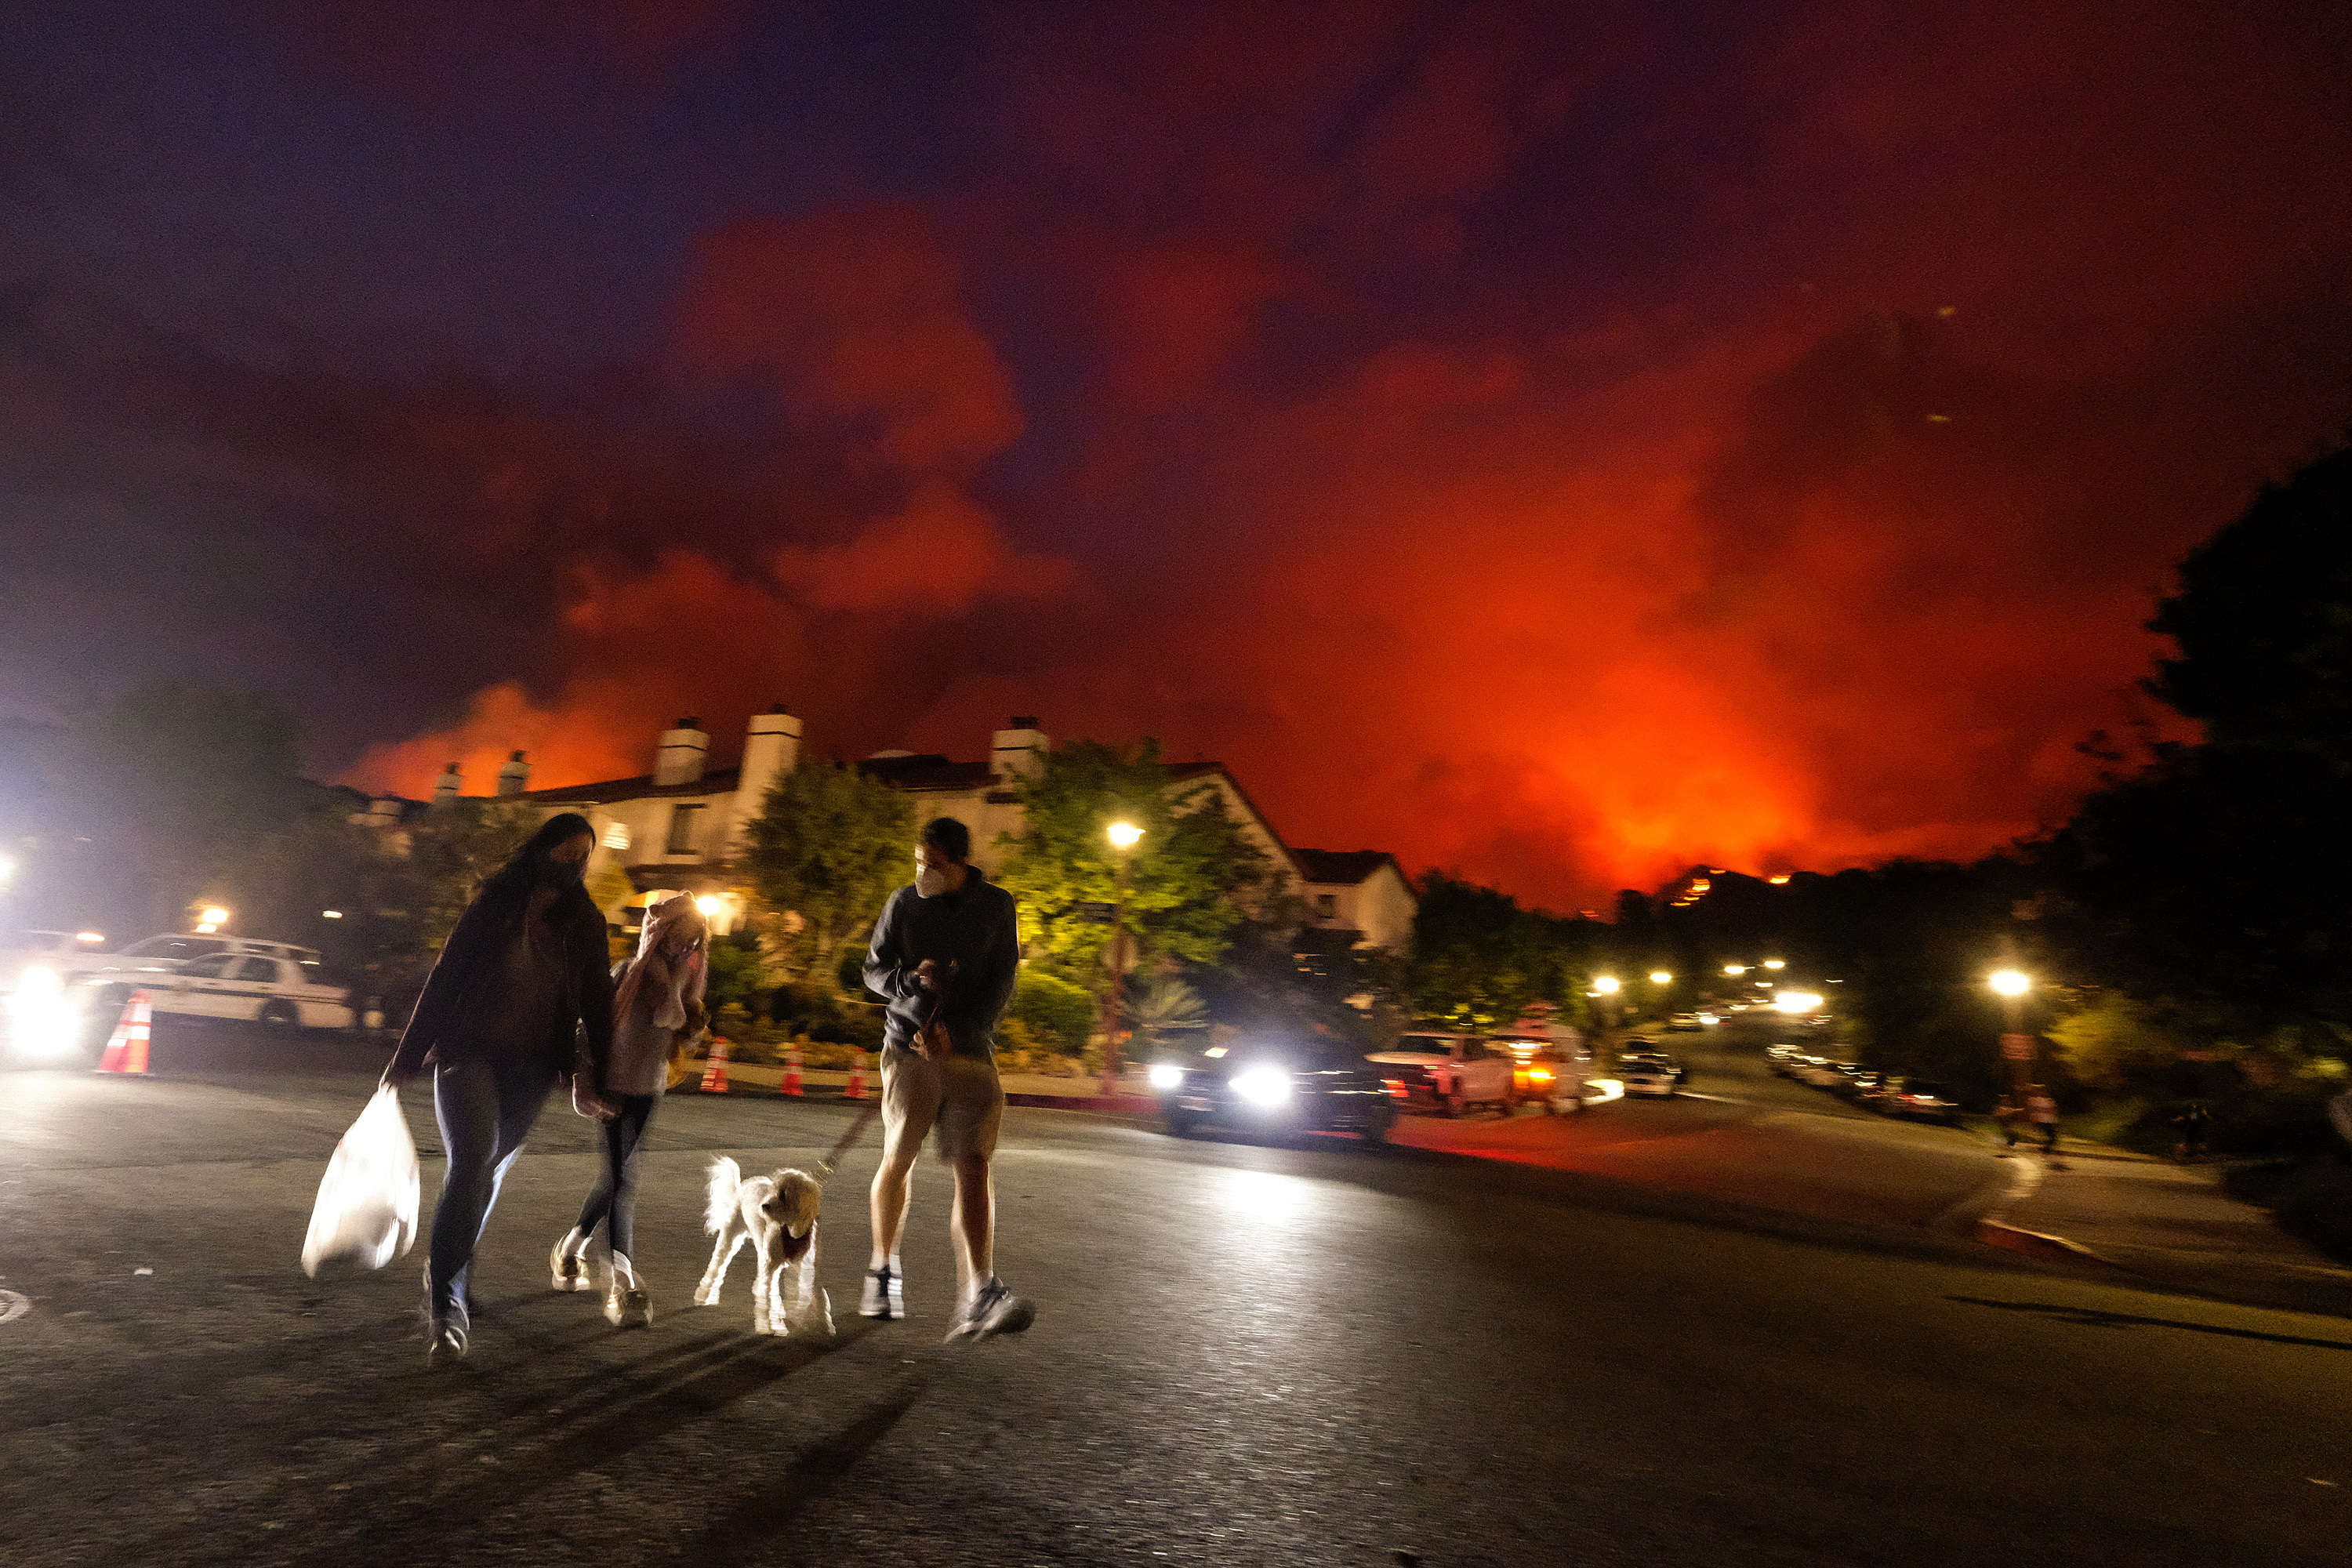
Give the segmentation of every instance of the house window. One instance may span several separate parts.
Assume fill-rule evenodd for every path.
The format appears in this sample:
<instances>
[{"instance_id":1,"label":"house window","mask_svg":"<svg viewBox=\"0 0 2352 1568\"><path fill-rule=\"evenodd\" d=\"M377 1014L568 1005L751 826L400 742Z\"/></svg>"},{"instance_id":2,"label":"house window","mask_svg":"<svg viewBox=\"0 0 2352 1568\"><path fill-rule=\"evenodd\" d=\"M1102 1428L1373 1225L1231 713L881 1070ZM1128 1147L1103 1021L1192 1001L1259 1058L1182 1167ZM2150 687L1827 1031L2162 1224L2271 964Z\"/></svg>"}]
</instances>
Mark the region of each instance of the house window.
<instances>
[{"instance_id":1,"label":"house window","mask_svg":"<svg viewBox=\"0 0 2352 1568\"><path fill-rule=\"evenodd\" d=\"M602 842L604 848L615 850L627 850L631 846L631 834L626 823L616 820L608 825L604 831Z\"/></svg>"},{"instance_id":2,"label":"house window","mask_svg":"<svg viewBox=\"0 0 2352 1568\"><path fill-rule=\"evenodd\" d=\"M698 815L705 809L701 805L682 805L674 807L665 853L671 855L693 854L695 826Z\"/></svg>"},{"instance_id":3,"label":"house window","mask_svg":"<svg viewBox=\"0 0 2352 1568\"><path fill-rule=\"evenodd\" d=\"M1316 895L1315 901L1316 911L1318 917L1327 919L1335 917L1337 912L1337 901L1335 894L1325 893Z\"/></svg>"}]
</instances>

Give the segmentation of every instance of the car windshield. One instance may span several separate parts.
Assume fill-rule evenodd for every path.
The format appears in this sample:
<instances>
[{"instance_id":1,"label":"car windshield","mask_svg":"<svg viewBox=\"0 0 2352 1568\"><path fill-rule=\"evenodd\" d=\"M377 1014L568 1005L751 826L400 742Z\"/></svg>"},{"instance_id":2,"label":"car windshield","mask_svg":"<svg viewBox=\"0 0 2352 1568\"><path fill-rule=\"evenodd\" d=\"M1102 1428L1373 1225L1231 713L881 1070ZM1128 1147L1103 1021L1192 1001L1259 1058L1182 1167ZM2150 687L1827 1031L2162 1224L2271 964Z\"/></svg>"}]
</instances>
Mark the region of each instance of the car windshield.
<instances>
[{"instance_id":1,"label":"car windshield","mask_svg":"<svg viewBox=\"0 0 2352 1568\"><path fill-rule=\"evenodd\" d=\"M143 940L121 950L121 955L181 960L194 958L222 952L226 944L224 941L197 937L159 936Z\"/></svg>"}]
</instances>

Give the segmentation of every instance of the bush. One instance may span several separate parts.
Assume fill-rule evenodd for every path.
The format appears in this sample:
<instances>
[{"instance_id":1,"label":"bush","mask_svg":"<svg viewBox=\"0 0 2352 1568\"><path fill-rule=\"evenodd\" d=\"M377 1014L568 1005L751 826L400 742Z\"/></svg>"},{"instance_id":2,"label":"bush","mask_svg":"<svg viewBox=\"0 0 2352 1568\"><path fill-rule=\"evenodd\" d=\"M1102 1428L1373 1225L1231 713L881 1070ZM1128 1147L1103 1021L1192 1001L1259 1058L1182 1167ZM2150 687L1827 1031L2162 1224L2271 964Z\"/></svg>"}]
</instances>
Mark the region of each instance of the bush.
<instances>
[{"instance_id":1,"label":"bush","mask_svg":"<svg viewBox=\"0 0 2352 1568\"><path fill-rule=\"evenodd\" d=\"M1031 967L1021 969L1006 1018L1025 1027L1036 1045L1075 1056L1085 1049L1096 1020L1096 1004L1091 994L1083 988Z\"/></svg>"},{"instance_id":2,"label":"bush","mask_svg":"<svg viewBox=\"0 0 2352 1568\"><path fill-rule=\"evenodd\" d=\"M705 1002L715 1016L728 1005L740 1005L749 1010L756 1005L757 994L766 984L765 968L755 936L747 929L712 939L707 950L708 975Z\"/></svg>"},{"instance_id":3,"label":"bush","mask_svg":"<svg viewBox=\"0 0 2352 1568\"><path fill-rule=\"evenodd\" d=\"M2352 1167L2340 1153L2330 1152L2297 1159L2235 1168L2229 1172L2224 1183L2234 1196L2269 1207L2280 1227L2310 1242L2341 1260L2352 1261Z\"/></svg>"}]
</instances>

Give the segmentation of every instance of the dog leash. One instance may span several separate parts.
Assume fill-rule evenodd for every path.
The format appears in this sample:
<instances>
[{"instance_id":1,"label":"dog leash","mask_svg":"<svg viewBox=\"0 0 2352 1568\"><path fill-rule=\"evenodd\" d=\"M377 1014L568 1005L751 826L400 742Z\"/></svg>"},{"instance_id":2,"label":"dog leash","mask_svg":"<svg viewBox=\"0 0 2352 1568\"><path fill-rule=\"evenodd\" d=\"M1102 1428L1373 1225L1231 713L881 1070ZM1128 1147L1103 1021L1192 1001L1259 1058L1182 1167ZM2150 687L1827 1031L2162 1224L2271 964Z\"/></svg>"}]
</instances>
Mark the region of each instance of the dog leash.
<instances>
[{"instance_id":1,"label":"dog leash","mask_svg":"<svg viewBox=\"0 0 2352 1568\"><path fill-rule=\"evenodd\" d=\"M830 1178L841 1160L862 1137L870 1124L881 1110L882 1101L878 1099L865 1108L824 1159L817 1163L820 1180ZM942 985L929 1012L918 1030L917 1038L921 1041L934 1027L945 999L945 989Z\"/></svg>"}]
</instances>

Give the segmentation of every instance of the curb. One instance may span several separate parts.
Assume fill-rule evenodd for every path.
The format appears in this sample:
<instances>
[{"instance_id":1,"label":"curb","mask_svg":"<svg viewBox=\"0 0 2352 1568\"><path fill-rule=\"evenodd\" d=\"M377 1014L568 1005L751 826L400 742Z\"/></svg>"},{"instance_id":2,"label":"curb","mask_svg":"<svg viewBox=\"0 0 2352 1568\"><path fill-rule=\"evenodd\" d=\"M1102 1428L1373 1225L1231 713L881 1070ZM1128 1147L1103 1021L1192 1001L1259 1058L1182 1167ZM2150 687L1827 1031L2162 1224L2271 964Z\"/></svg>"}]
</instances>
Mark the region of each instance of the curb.
<instances>
[{"instance_id":1,"label":"curb","mask_svg":"<svg viewBox=\"0 0 2352 1568\"><path fill-rule=\"evenodd\" d=\"M1008 1092L1004 1096L1007 1105L1065 1110L1094 1111L1115 1116L1155 1116L1159 1110L1159 1101L1152 1098L1130 1096L1067 1096Z\"/></svg>"},{"instance_id":2,"label":"curb","mask_svg":"<svg viewBox=\"0 0 2352 1568\"><path fill-rule=\"evenodd\" d=\"M2029 1231L1992 1220L1979 1220L1974 1227L1973 1238L1979 1243L2053 1261L2088 1263L2122 1273L2129 1270L2089 1248L2061 1237Z\"/></svg>"}]
</instances>

